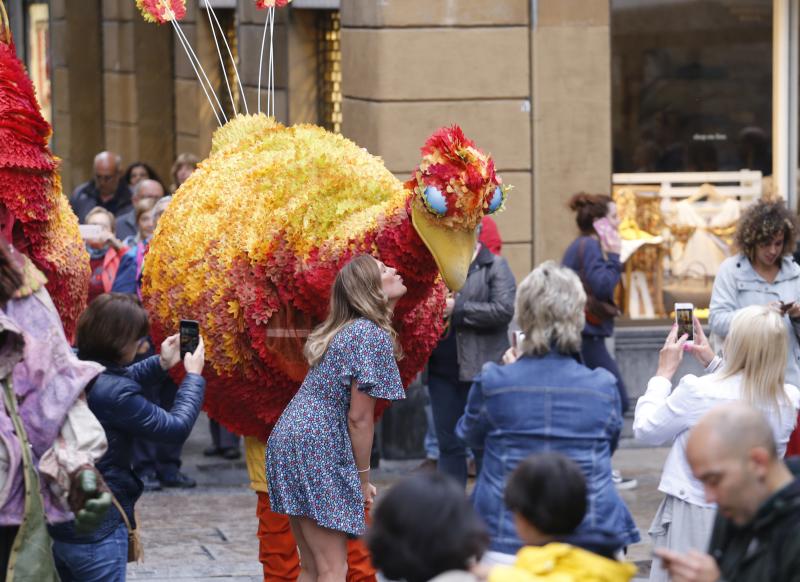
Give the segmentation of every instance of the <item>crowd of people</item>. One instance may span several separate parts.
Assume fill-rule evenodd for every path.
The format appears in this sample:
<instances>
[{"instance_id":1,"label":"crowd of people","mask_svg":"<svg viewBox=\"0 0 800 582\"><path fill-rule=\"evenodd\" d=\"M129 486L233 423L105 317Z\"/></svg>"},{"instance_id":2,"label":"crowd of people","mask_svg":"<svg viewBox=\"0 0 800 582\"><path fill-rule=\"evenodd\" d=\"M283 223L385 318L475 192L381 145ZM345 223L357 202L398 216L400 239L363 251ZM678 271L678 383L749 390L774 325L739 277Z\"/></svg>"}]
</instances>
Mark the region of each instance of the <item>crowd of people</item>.
<instances>
[{"instance_id":1,"label":"crowd of people","mask_svg":"<svg viewBox=\"0 0 800 582\"><path fill-rule=\"evenodd\" d=\"M464 289L446 300L447 330L429 361L427 380L439 453L436 474L423 472L394 486L376 507L367 540L375 565L393 580L535 580L560 575L566 580L630 580L636 569L623 561L627 548L640 540L640 533L617 489L626 484L612 470L611 459L618 445L628 397L620 372L604 345L618 313L613 296L621 274L619 226L614 203L608 196L577 194L570 202L581 235L567 249L561 266L549 260L535 268L516 289L505 262L479 241ZM655 551L650 580L795 580L800 557L785 555L787 532L800 529L800 485L783 459L797 424L800 392L788 379L797 365L795 327L800 319L800 290L793 287L798 267L792 259L798 222L781 202L759 201L745 213L736 236L741 253L724 264L722 274L736 266L739 282L721 276L713 288L710 329L725 344L717 354L696 317L692 342L675 324L665 339L657 368L633 414L634 436L645 445L671 445L659 487L664 496L648 531ZM337 278L329 319L317 330L331 346L282 417L266 448L268 478L276 512L288 514L300 541L301 580L343 580L347 571L346 538L364 533L363 508L372 506L375 490L369 480L368 438L357 425L378 398L398 398L396 369L391 363L393 331L384 325L398 290L391 267L379 264L379 271L357 285L346 267ZM703 364L705 376L686 375L673 389L672 382L686 351ZM464 498L469 452L475 459L477 478L469 502ZM380 310L360 295L379 286L385 291ZM341 447L343 432L351 439L334 459L308 453ZM323 419L337 410L341 429L335 435ZM771 545L752 555L752 547L763 539Z\"/></svg>"},{"instance_id":2,"label":"crowd of people","mask_svg":"<svg viewBox=\"0 0 800 582\"><path fill-rule=\"evenodd\" d=\"M664 496L648 532L655 550L650 580L703 581L798 580L800 569L800 467L783 458L798 451L796 429L800 399L800 267L793 259L799 223L781 202L759 201L745 212L735 237L740 252L723 263L712 291L709 325L712 340L695 317L692 338L671 327L644 395L632 404L620 371L606 346L619 312L613 298L622 270L616 206L609 196L580 193L569 200L579 234L565 251L562 262L544 261L516 285L491 218L482 223L464 288L444 299L445 331L422 374L430 397L429 441L438 449L433 471L418 471L377 497L370 477L376 401L405 398L397 362L403 355L392 322L393 309L408 290L396 269L368 255L357 255L340 269L333 284L328 316L309 336L304 348L309 374L269 435L264 455L271 512L286 514L301 557L297 580L327 582L348 580L348 543L363 536L374 566L390 579L420 582L571 580L627 581L637 569L625 560L627 548L642 538L619 490L636 486L611 468L626 413L632 409L634 438L646 445L670 447L658 488ZM36 580L124 580L126 563L137 554L135 505L143 490L195 485L180 469L181 447L198 418L205 392L203 340L193 352L182 353L177 334L154 346L141 299L141 277L151 238L173 192L198 165L188 153L177 157L167 189L149 164L138 161L123 171L119 155L103 151L94 160L94 178L78 187L69 201L81 224L92 226L85 235L91 270L88 306L78 322L74 354L61 330L53 332L38 364L44 370L58 360L70 396L50 403L52 426L28 428L33 459L25 446L0 449L0 508L0 572L13 566L21 549L12 543L19 529L32 529L18 483L35 460L54 470L39 472L70 495L68 508L45 497L38 536L47 522L53 548ZM18 336L34 314L55 330L57 315L36 275L10 246L0 248L0 371L7 411L12 409L11 372L17 389L38 376L13 367L23 359ZM239 458L239 438L212 421L208 456ZM673 381L687 351L706 371ZM186 373L178 387L167 372L181 361ZM0 434L20 434L19 425L0 425ZM476 476L471 496L466 495L471 461ZM28 422L33 412L13 413L13 422Z\"/></svg>"},{"instance_id":3,"label":"crowd of people","mask_svg":"<svg viewBox=\"0 0 800 582\"><path fill-rule=\"evenodd\" d=\"M136 295L141 300L141 280L145 258L159 219L170 203L172 195L197 167L199 159L191 153L182 153L175 159L170 172L170 185L165 185L150 163L137 161L123 169L120 155L105 151L94 157L93 178L77 187L70 198L70 203L81 224L97 225L100 235L90 231L84 238L90 259L91 276L88 303L103 294L112 292ZM154 442L150 439L138 438L133 443L133 463L137 474L143 482L146 491L154 491L166 487L195 487L195 481L181 470L182 442ZM241 455L238 436L228 432L214 421L210 421L211 446L205 451L208 456L218 455L230 460L238 459ZM174 402L178 386L167 377L161 381L148 383L144 387L149 399L168 410ZM139 361L155 354L151 339L145 337L138 348L135 360Z\"/></svg>"}]
</instances>

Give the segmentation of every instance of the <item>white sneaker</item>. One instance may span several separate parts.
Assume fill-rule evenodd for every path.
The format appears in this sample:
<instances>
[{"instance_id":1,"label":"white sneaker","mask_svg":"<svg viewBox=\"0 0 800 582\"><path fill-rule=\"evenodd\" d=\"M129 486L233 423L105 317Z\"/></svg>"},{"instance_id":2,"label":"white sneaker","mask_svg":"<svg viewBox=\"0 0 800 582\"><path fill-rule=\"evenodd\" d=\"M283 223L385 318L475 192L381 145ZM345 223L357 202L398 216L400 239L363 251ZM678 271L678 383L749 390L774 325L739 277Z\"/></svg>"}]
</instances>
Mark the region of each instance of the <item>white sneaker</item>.
<instances>
[{"instance_id":1,"label":"white sneaker","mask_svg":"<svg viewBox=\"0 0 800 582\"><path fill-rule=\"evenodd\" d=\"M628 490L636 488L638 485L638 480L631 478L624 478L618 470L612 470L612 480L616 488L620 490Z\"/></svg>"}]
</instances>

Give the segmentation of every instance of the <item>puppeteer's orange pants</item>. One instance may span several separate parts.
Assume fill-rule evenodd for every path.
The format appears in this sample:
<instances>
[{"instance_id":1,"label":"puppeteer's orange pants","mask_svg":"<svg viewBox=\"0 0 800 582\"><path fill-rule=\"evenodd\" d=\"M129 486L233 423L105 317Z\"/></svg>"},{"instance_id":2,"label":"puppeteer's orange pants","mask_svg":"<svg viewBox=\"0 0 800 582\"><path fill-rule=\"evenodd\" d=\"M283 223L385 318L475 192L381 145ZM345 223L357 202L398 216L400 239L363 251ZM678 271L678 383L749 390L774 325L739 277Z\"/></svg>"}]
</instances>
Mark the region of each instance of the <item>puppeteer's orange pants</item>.
<instances>
[{"instance_id":1,"label":"puppeteer's orange pants","mask_svg":"<svg viewBox=\"0 0 800 582\"><path fill-rule=\"evenodd\" d=\"M263 566L264 582L296 582L300 572L298 551L290 528L288 516L271 512L268 494L258 491L257 515L259 522L257 535L259 539L259 559ZM348 565L347 582L375 582L375 571L372 566L369 554L362 541L350 539L348 543Z\"/></svg>"}]
</instances>

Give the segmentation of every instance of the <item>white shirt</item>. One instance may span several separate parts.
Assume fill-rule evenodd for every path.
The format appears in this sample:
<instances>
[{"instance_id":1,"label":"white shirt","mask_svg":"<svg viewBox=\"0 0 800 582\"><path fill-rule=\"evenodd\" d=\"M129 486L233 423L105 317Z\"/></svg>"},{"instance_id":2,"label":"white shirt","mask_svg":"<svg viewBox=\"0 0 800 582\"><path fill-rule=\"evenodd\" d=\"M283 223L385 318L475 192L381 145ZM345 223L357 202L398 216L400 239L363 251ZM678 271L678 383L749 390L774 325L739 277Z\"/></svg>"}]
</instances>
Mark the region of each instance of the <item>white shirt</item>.
<instances>
[{"instance_id":1,"label":"white shirt","mask_svg":"<svg viewBox=\"0 0 800 582\"><path fill-rule=\"evenodd\" d=\"M646 393L640 397L636 406L633 430L636 439L645 444L656 446L673 443L664 466L659 487L660 491L695 505L711 508L716 506L706 502L702 483L693 476L686 455L686 446L690 429L711 409L727 402L742 400L741 390L742 374L722 379L720 373L714 373L699 377L691 375L684 376L673 391L671 381L657 375L649 380ZM765 414L773 431L779 457L783 457L790 436L797 422L797 411L800 406L800 391L795 386L787 384L783 387L789 402L781 402L778 408L759 407ZM708 367L713 369L716 361Z\"/></svg>"}]
</instances>

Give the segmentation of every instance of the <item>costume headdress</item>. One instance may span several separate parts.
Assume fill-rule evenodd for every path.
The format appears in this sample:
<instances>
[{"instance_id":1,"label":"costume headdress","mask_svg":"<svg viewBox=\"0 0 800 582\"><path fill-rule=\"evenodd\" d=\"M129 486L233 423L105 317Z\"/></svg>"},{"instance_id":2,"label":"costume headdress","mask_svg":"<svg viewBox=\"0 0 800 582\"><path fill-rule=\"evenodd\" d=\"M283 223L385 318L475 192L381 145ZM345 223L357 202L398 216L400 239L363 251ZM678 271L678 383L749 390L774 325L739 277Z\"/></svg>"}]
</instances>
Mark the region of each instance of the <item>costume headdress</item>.
<instances>
[{"instance_id":1,"label":"costume headdress","mask_svg":"<svg viewBox=\"0 0 800 582\"><path fill-rule=\"evenodd\" d=\"M503 186L500 178L496 175L493 160L476 147L474 143L465 137L459 126L439 129L429 138L421 149L423 157L412 178L405 185L415 194L412 204L414 226L435 259L445 281L450 288L458 289L465 279L475 246L476 228L485 214L494 214L503 208L509 187Z\"/></svg>"}]
</instances>

